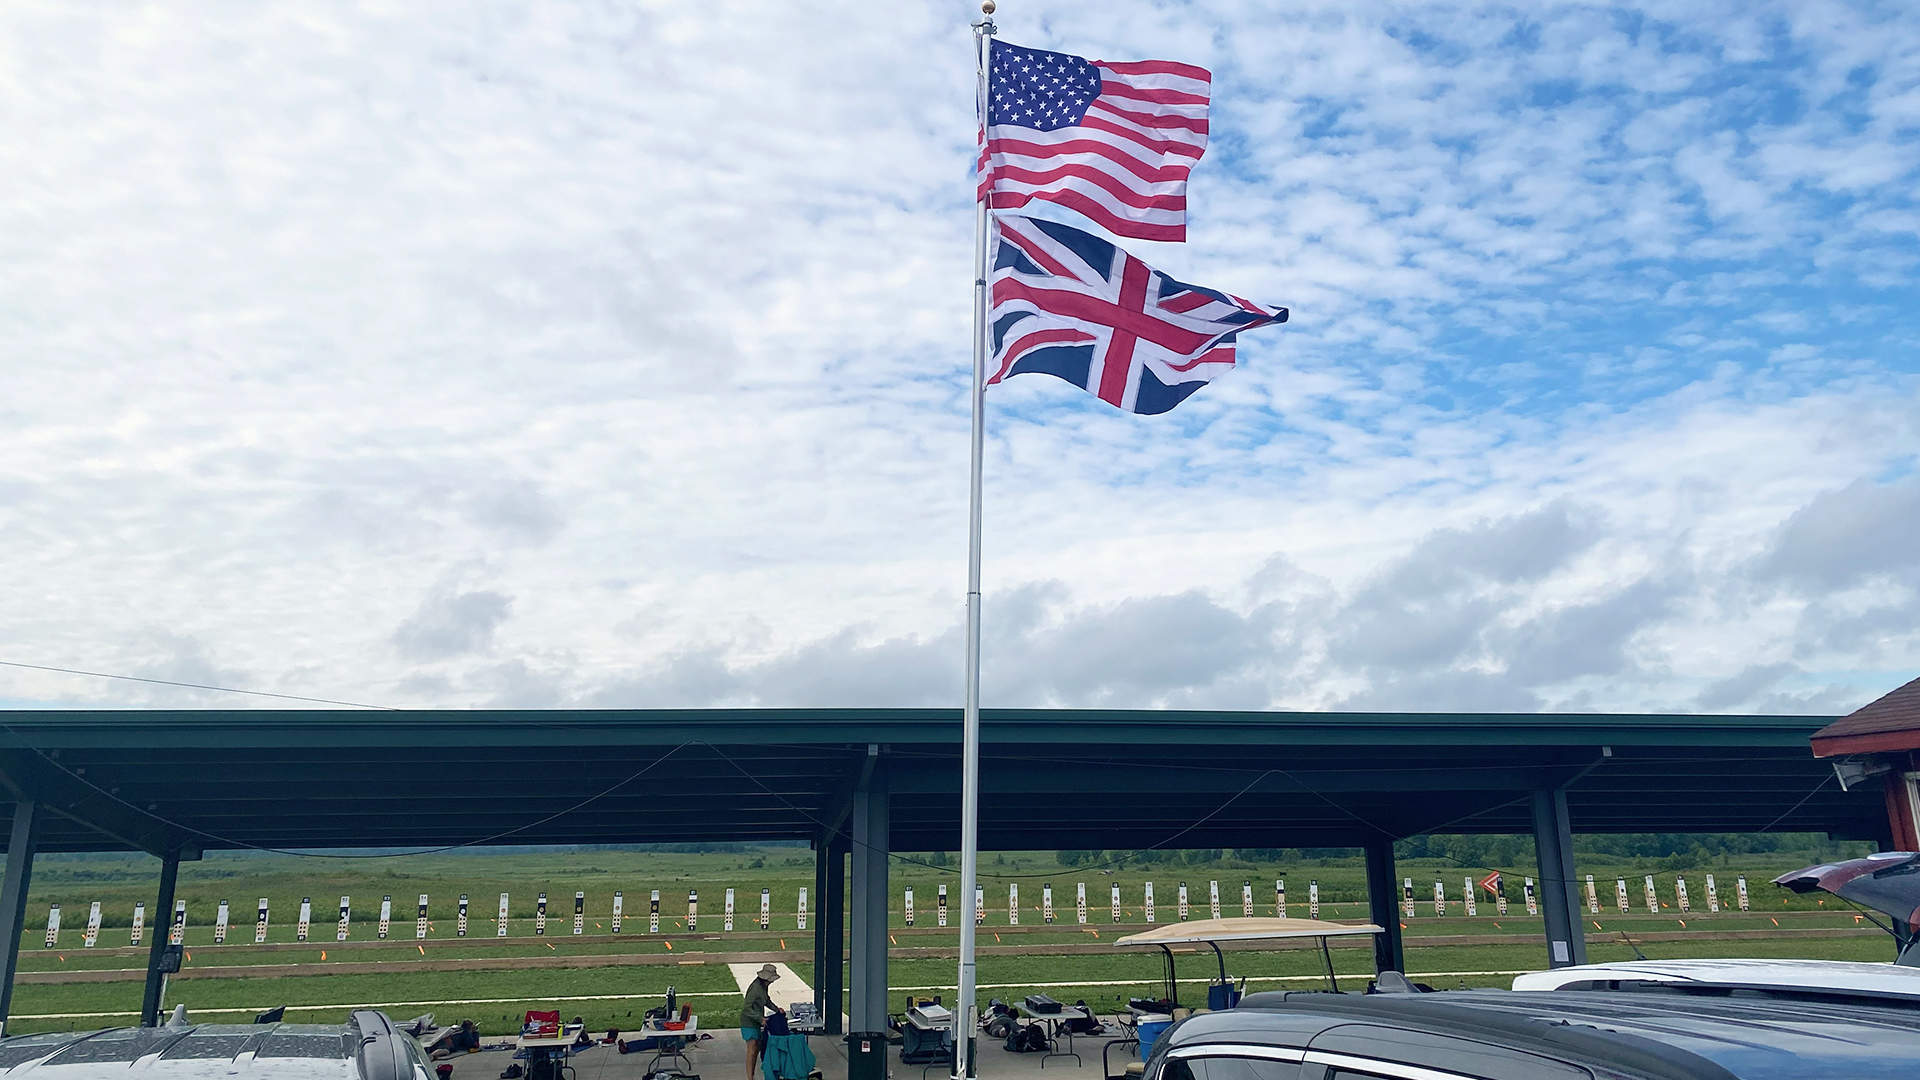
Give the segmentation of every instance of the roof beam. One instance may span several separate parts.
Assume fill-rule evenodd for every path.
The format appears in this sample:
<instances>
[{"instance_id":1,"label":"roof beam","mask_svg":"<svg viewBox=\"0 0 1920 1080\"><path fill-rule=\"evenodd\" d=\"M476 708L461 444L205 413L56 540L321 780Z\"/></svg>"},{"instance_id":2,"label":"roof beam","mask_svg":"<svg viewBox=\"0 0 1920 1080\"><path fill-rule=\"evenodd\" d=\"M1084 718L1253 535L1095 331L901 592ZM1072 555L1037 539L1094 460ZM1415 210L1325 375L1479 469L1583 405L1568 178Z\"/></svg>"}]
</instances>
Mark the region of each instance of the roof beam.
<instances>
[{"instance_id":1,"label":"roof beam","mask_svg":"<svg viewBox=\"0 0 1920 1080\"><path fill-rule=\"evenodd\" d=\"M160 856L167 850L170 834L159 820L136 811L89 787L83 780L34 755L18 752L0 752L0 784L13 799L37 798L43 808L132 849ZM41 850L52 850L42 843Z\"/></svg>"}]
</instances>

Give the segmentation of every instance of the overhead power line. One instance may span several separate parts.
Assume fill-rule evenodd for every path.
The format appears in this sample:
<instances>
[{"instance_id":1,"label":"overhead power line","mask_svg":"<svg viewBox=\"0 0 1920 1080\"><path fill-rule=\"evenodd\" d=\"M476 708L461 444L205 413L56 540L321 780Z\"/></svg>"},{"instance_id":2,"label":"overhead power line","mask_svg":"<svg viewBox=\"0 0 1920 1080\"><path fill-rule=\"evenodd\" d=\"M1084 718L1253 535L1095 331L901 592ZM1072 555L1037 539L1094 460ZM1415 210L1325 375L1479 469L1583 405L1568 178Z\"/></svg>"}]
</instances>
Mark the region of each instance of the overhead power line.
<instances>
[{"instance_id":1,"label":"overhead power line","mask_svg":"<svg viewBox=\"0 0 1920 1080\"><path fill-rule=\"evenodd\" d=\"M140 677L1 660L1 666L90 677L229 693L269 698L327 704L382 711L403 711L395 707L299 695L284 694L144 677Z\"/></svg>"}]
</instances>

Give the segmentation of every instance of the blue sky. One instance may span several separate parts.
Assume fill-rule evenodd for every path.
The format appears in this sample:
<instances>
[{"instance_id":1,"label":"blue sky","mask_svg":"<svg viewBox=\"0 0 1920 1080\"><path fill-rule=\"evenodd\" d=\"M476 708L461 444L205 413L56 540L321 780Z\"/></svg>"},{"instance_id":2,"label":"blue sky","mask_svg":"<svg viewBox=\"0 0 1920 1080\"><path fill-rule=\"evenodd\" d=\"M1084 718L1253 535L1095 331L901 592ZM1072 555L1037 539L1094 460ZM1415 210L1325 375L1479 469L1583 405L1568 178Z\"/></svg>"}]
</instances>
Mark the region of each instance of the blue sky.
<instances>
[{"instance_id":1,"label":"blue sky","mask_svg":"<svg viewBox=\"0 0 1920 1080\"><path fill-rule=\"evenodd\" d=\"M958 704L964 551L972 117L966 3L903 3L830 14L764 3L168 4L128 13L27 0L0 10L0 344L12 361L0 407L0 659L397 705ZM1382 5L1007 1L997 15L1004 40L1104 59L1175 58L1215 71L1212 146L1193 175L1190 242L1127 246L1175 276L1292 308L1292 323L1248 337L1241 368L1162 418L1126 417L1050 379L1018 379L992 391L987 518L988 705L1843 711L1920 673L1920 408L1914 268L1920 253L1920 17L1898 4ZM0 700L73 706L247 704L247 700L17 671L0 673Z\"/></svg>"}]
</instances>

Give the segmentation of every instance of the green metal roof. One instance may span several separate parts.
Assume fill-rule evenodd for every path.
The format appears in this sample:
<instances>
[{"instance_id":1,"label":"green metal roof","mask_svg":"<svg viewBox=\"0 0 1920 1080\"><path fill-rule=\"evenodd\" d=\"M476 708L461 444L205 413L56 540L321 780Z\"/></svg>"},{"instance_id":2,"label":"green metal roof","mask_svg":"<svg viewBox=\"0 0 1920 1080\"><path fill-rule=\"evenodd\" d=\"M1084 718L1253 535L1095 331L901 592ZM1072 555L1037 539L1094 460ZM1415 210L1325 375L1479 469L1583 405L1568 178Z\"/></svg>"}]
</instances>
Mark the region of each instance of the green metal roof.
<instances>
[{"instance_id":1,"label":"green metal roof","mask_svg":"<svg viewBox=\"0 0 1920 1080\"><path fill-rule=\"evenodd\" d=\"M0 713L0 780L11 793L34 792L61 817L43 833L45 849L399 846L454 844L495 837L500 844L805 838L842 825L854 787L874 775L891 790L895 851L957 848L959 710L801 710L323 710L31 711ZM989 710L983 715L982 844L989 848L1154 847L1178 833L1178 847L1324 846L1435 830L1526 832L1528 790L1567 784L1575 829L1614 831L1818 830L1872 837L1885 825L1877 798L1839 792L1806 743L1831 717L1568 714L1349 713L1107 710Z\"/></svg>"},{"instance_id":2,"label":"green metal roof","mask_svg":"<svg viewBox=\"0 0 1920 1080\"><path fill-rule=\"evenodd\" d=\"M328 710L26 711L0 713L0 725L37 746L77 745L75 740L126 746L189 744L212 738L227 746L361 745L366 740L443 737L450 732L486 745L517 743L530 731L587 735L627 745L672 745L692 731L711 741L747 744L779 741L799 730L808 742L948 743L954 739L962 717L958 709L688 709L680 710ZM1766 745L1806 749L1808 735L1834 721L1830 716L1646 714L989 709L982 712L983 741L1028 741L1039 728L1160 738L1170 733L1218 744L1267 744L1277 739L1346 745L1414 738L1451 745L1578 745L1609 740L1625 745Z\"/></svg>"}]
</instances>

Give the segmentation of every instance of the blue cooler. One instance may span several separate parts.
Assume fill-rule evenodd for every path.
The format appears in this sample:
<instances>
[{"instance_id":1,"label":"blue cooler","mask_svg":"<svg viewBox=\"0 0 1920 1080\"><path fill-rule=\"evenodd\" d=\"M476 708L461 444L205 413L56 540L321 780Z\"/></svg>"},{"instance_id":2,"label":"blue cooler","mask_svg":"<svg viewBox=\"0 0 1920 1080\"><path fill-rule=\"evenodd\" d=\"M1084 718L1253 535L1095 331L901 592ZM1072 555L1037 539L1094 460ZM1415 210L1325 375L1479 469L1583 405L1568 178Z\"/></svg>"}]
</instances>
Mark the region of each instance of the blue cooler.
<instances>
[{"instance_id":1,"label":"blue cooler","mask_svg":"<svg viewBox=\"0 0 1920 1080\"><path fill-rule=\"evenodd\" d=\"M1150 1018L1144 1017L1138 1022L1137 1028L1140 1060L1146 1061L1151 1053L1155 1042L1174 1021L1169 1017L1160 1017Z\"/></svg>"}]
</instances>

